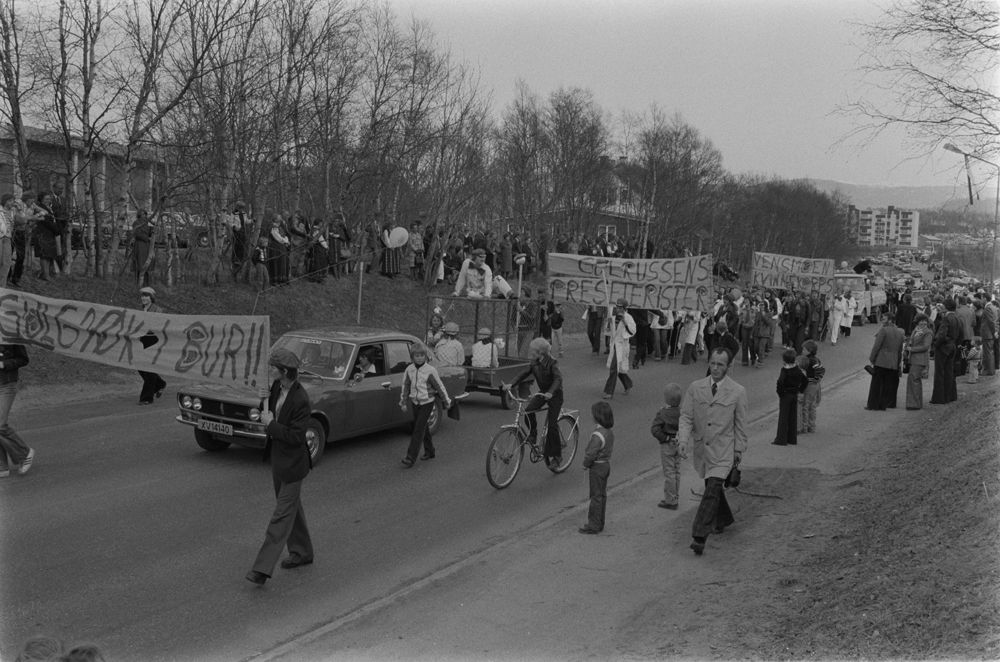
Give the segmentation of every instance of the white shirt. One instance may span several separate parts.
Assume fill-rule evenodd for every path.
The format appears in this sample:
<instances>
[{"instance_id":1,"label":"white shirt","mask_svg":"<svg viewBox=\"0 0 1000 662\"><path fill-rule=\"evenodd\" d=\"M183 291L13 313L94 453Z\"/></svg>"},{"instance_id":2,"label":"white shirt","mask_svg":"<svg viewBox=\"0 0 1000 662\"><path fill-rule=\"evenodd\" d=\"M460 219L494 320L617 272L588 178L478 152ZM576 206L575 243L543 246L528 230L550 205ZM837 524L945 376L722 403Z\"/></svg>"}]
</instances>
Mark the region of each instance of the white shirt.
<instances>
[{"instance_id":1,"label":"white shirt","mask_svg":"<svg viewBox=\"0 0 1000 662\"><path fill-rule=\"evenodd\" d=\"M476 342L472 348L472 358L471 362L473 367L498 367L498 351L496 345L492 342L485 343L481 342Z\"/></svg>"}]
</instances>

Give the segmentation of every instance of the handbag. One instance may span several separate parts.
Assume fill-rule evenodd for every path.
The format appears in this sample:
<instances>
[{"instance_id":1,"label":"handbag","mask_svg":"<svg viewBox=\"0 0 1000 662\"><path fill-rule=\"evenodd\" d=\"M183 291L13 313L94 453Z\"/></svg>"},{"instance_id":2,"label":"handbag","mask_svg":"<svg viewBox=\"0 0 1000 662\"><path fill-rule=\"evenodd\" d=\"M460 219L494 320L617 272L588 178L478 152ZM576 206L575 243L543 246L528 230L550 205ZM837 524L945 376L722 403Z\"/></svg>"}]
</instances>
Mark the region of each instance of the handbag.
<instances>
[{"instance_id":1,"label":"handbag","mask_svg":"<svg viewBox=\"0 0 1000 662\"><path fill-rule=\"evenodd\" d=\"M460 414L459 401L453 397L452 403L447 412L447 416L451 419L456 421L460 420Z\"/></svg>"},{"instance_id":2,"label":"handbag","mask_svg":"<svg viewBox=\"0 0 1000 662\"><path fill-rule=\"evenodd\" d=\"M741 472L739 468L739 459L734 458L734 463L724 482L724 487L727 488L734 487L732 488L738 487L741 481Z\"/></svg>"}]
</instances>

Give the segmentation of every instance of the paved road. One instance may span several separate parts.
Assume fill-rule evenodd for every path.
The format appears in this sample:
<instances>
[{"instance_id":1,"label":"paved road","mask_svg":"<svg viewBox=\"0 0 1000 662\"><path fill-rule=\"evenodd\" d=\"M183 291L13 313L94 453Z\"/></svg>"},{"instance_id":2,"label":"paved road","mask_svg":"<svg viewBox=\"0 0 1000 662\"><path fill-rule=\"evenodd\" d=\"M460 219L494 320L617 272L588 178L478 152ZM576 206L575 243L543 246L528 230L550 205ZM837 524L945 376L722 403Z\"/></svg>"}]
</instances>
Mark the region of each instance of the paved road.
<instances>
[{"instance_id":1,"label":"paved road","mask_svg":"<svg viewBox=\"0 0 1000 662\"><path fill-rule=\"evenodd\" d=\"M259 452L237 449L211 455L196 448L190 429L173 422L172 389L152 407L135 407L133 393L115 399L20 413L13 422L38 455L29 476L0 480L0 511L3 531L0 576L0 657L6 658L26 636L39 631L98 642L113 660L234 660L264 651L511 536L584 499L578 458L567 474L555 477L540 465L526 465L510 489L495 492L485 479L485 450L495 428L513 417L488 396L475 393L464 402L462 422L448 421L437 438L438 458L407 471L399 467L408 437L402 432L376 434L328 448L321 466L307 479L303 497L317 553L316 565L292 572L279 570L262 590L243 580L260 543L273 504L268 467L260 462ZM658 451L647 430L668 381L686 384L704 375L706 364L649 363L633 373L635 392L613 399L617 422L613 485L658 464ZM582 338L570 338L568 357L560 362L567 377L567 406L587 411L599 395L606 374L603 357L591 357ZM828 383L857 372L864 363L876 328L868 325L835 347L821 347ZM734 377L747 387L754 418L774 408L773 385L781 360L773 354L763 369L736 367ZM592 426L584 416L584 432Z\"/></svg>"}]
</instances>

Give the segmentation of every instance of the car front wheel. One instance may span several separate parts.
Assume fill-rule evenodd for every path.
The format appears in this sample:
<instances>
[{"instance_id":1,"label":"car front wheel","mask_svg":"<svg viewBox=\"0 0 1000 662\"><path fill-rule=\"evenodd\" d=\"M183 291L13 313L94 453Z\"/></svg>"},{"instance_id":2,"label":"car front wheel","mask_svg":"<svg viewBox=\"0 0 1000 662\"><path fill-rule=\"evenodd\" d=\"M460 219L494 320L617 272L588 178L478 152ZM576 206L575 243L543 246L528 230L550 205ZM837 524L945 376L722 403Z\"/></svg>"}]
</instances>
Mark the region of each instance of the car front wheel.
<instances>
[{"instance_id":1,"label":"car front wheel","mask_svg":"<svg viewBox=\"0 0 1000 662\"><path fill-rule=\"evenodd\" d=\"M315 419L310 419L306 431L306 440L311 458L312 466L316 467L319 463L326 444L326 432L321 422Z\"/></svg>"},{"instance_id":2,"label":"car front wheel","mask_svg":"<svg viewBox=\"0 0 1000 662\"><path fill-rule=\"evenodd\" d=\"M210 452L219 452L225 450L231 445L230 442L221 441L215 438L207 431L195 429L194 432L196 443L203 449Z\"/></svg>"}]
</instances>

